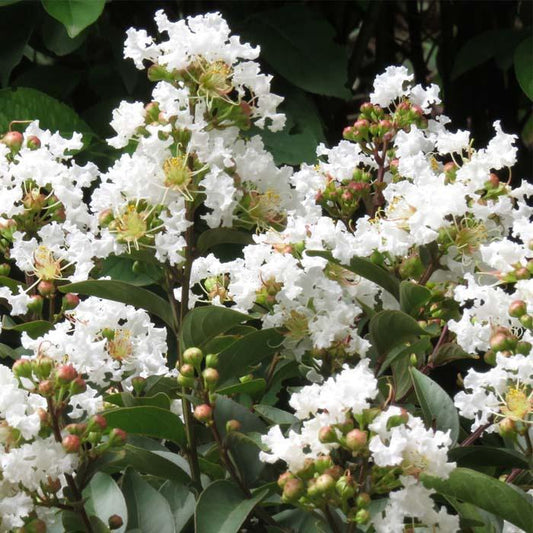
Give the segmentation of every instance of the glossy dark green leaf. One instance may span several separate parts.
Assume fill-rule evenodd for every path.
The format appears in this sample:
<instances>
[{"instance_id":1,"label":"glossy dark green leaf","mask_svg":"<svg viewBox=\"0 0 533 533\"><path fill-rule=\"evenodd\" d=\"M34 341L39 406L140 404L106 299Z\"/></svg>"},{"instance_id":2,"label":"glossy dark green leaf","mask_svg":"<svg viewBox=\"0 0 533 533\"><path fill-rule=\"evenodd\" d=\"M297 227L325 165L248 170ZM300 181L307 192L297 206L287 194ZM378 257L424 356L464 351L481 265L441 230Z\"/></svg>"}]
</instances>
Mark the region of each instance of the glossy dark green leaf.
<instances>
[{"instance_id":1,"label":"glossy dark green leaf","mask_svg":"<svg viewBox=\"0 0 533 533\"><path fill-rule=\"evenodd\" d=\"M385 310L374 315L370 321L369 329L372 342L378 353L382 356L388 353L394 347L423 335L428 335L426 331L422 329L416 320L410 316L400 311L392 310Z\"/></svg>"},{"instance_id":2,"label":"glossy dark green leaf","mask_svg":"<svg viewBox=\"0 0 533 533\"><path fill-rule=\"evenodd\" d=\"M250 320L249 316L224 307L210 306L198 307L192 310L186 315L181 328L180 333L185 348L190 347L201 347L214 337L245 321Z\"/></svg>"},{"instance_id":3,"label":"glossy dark green leaf","mask_svg":"<svg viewBox=\"0 0 533 533\"><path fill-rule=\"evenodd\" d=\"M42 27L42 34L43 42L46 48L58 56L65 56L73 52L80 47L87 37L87 32L83 32L79 34L74 38L70 37L67 32L65 26L53 18L47 17L44 21Z\"/></svg>"},{"instance_id":4,"label":"glossy dark green leaf","mask_svg":"<svg viewBox=\"0 0 533 533\"><path fill-rule=\"evenodd\" d=\"M254 405L254 411L260 415L269 422L273 424L280 425L291 425L294 423L298 422L298 420L294 415L290 413L273 406L258 404Z\"/></svg>"},{"instance_id":5,"label":"glossy dark green leaf","mask_svg":"<svg viewBox=\"0 0 533 533\"><path fill-rule=\"evenodd\" d=\"M103 277L109 277L114 280L121 281L138 286L144 286L151 285L158 282L162 276L162 270L156 265L135 260L129 257L117 256L110 256L103 261L102 265L102 269L98 276Z\"/></svg>"},{"instance_id":6,"label":"glossy dark green leaf","mask_svg":"<svg viewBox=\"0 0 533 533\"><path fill-rule=\"evenodd\" d=\"M189 468L186 460L182 457L167 450L149 450L129 444L125 444L125 450L126 454L120 465L133 467L136 471L164 479L171 480L187 485L191 482L189 472Z\"/></svg>"},{"instance_id":7,"label":"glossy dark green leaf","mask_svg":"<svg viewBox=\"0 0 533 533\"><path fill-rule=\"evenodd\" d=\"M122 480L122 489L125 496L128 507L128 526L131 530L137 528L144 533L176 533L174 522L173 514L167 499L141 477L141 476L131 469L128 469Z\"/></svg>"},{"instance_id":8,"label":"glossy dark green leaf","mask_svg":"<svg viewBox=\"0 0 533 533\"><path fill-rule=\"evenodd\" d=\"M411 368L411 375L414 388L422 410L425 423L429 427L433 427L444 432L450 430L450 437L454 445L457 441L460 426L458 414L452 399L436 382L415 368Z\"/></svg>"},{"instance_id":9,"label":"glossy dark green leaf","mask_svg":"<svg viewBox=\"0 0 533 533\"><path fill-rule=\"evenodd\" d=\"M230 228L216 228L212 229L209 229L203 232L199 237L197 243L197 247L199 251L204 252L212 248L221 244L229 244L227 243L246 245L253 243L253 240L250 234L245 232Z\"/></svg>"},{"instance_id":10,"label":"glossy dark green leaf","mask_svg":"<svg viewBox=\"0 0 533 533\"><path fill-rule=\"evenodd\" d=\"M266 384L266 380L260 378L241 383L237 383L220 388L216 390L217 394L229 395L238 394L248 394L252 396L256 396L265 390Z\"/></svg>"},{"instance_id":11,"label":"glossy dark green leaf","mask_svg":"<svg viewBox=\"0 0 533 533\"><path fill-rule=\"evenodd\" d=\"M485 466L496 466L510 468L515 468L528 469L529 465L526 457L514 450L483 445L485 446L471 446L457 447L449 451L449 459L456 462L460 466L468 467Z\"/></svg>"},{"instance_id":12,"label":"glossy dark green leaf","mask_svg":"<svg viewBox=\"0 0 533 533\"><path fill-rule=\"evenodd\" d=\"M527 494L513 486L476 471L464 468L456 468L446 480L430 476L422 475L422 481L427 488L432 488L444 496L450 496L464 502L469 503L488 511L502 518L529 533L533 532L532 509L532 500Z\"/></svg>"},{"instance_id":13,"label":"glossy dark green leaf","mask_svg":"<svg viewBox=\"0 0 533 533\"><path fill-rule=\"evenodd\" d=\"M185 486L174 481L168 480L160 487L159 492L165 497L169 504L173 515L175 529L176 533L181 532L193 517L196 504L195 496Z\"/></svg>"},{"instance_id":14,"label":"glossy dark green leaf","mask_svg":"<svg viewBox=\"0 0 533 533\"><path fill-rule=\"evenodd\" d=\"M357 257L352 258L349 265L345 265L333 257L330 252L320 251L307 251L306 253L311 256L317 256L322 257L336 264L340 265L350 271L375 283L386 290L397 299L399 299L399 281L386 270L380 266L375 264L368 259Z\"/></svg>"},{"instance_id":15,"label":"glossy dark green leaf","mask_svg":"<svg viewBox=\"0 0 533 533\"><path fill-rule=\"evenodd\" d=\"M322 533L331 531L327 523L321 516L302 509L288 509L274 516L275 520L283 531L289 530L298 533Z\"/></svg>"},{"instance_id":16,"label":"glossy dark green leaf","mask_svg":"<svg viewBox=\"0 0 533 533\"><path fill-rule=\"evenodd\" d=\"M113 428L120 428L128 433L139 434L164 439L170 440L184 447L186 443L185 431L183 423L177 415L167 410L151 406L139 406L135 407L130 407L120 408L104 412L103 415L106 419L109 426Z\"/></svg>"},{"instance_id":17,"label":"glossy dark green leaf","mask_svg":"<svg viewBox=\"0 0 533 533\"><path fill-rule=\"evenodd\" d=\"M167 301L150 291L125 282L113 280L91 280L60 286L59 291L98 297L120 302L144 309L160 318L170 326L174 328L174 321L171 306Z\"/></svg>"},{"instance_id":18,"label":"glossy dark green leaf","mask_svg":"<svg viewBox=\"0 0 533 533\"><path fill-rule=\"evenodd\" d=\"M527 38L516 48L514 56L514 63L515 73L520 86L529 99L533 101L533 38L531 36Z\"/></svg>"},{"instance_id":19,"label":"glossy dark green leaf","mask_svg":"<svg viewBox=\"0 0 533 533\"><path fill-rule=\"evenodd\" d=\"M432 346L430 340L425 337L420 340L406 346L402 345L396 346L390 350L379 370L378 376L383 374L389 366L405 357L407 357L414 353L418 356L420 356L428 352Z\"/></svg>"},{"instance_id":20,"label":"glossy dark green leaf","mask_svg":"<svg viewBox=\"0 0 533 533\"><path fill-rule=\"evenodd\" d=\"M105 0L41 0L44 7L49 14L64 25L70 38L75 38L80 32L93 23L100 17L105 5Z\"/></svg>"},{"instance_id":21,"label":"glossy dark green leaf","mask_svg":"<svg viewBox=\"0 0 533 533\"><path fill-rule=\"evenodd\" d=\"M121 393L115 393L105 397L105 401L121 407L148 406L153 406L168 410L170 409L170 399L166 394L161 392L151 396L136 397L126 391Z\"/></svg>"},{"instance_id":22,"label":"glossy dark green leaf","mask_svg":"<svg viewBox=\"0 0 533 533\"><path fill-rule=\"evenodd\" d=\"M400 299L400 307L402 311L412 316L417 316L420 307L427 303L431 296L430 290L423 286L409 281L402 281L400 284L400 291L399 295Z\"/></svg>"},{"instance_id":23,"label":"glossy dark green leaf","mask_svg":"<svg viewBox=\"0 0 533 533\"><path fill-rule=\"evenodd\" d=\"M0 286L4 286L9 288L13 293L18 293L21 289L24 290L25 286L21 283L7 276L0 276Z\"/></svg>"},{"instance_id":24,"label":"glossy dark green leaf","mask_svg":"<svg viewBox=\"0 0 533 533\"><path fill-rule=\"evenodd\" d=\"M77 114L73 109L44 93L35 89L22 87L14 89L4 89L0 91L0 131L7 131L10 122L14 120L39 120L41 127L56 131L69 138L73 132L79 132L87 136L94 136L92 130Z\"/></svg>"},{"instance_id":25,"label":"glossy dark green leaf","mask_svg":"<svg viewBox=\"0 0 533 533\"><path fill-rule=\"evenodd\" d=\"M30 337L34 339L45 334L47 332L53 327L52 323L47 321L41 320L32 321L14 325L7 325L4 319L3 324L3 329L9 331L26 332Z\"/></svg>"},{"instance_id":26,"label":"glossy dark green leaf","mask_svg":"<svg viewBox=\"0 0 533 533\"><path fill-rule=\"evenodd\" d=\"M36 21L38 13L37 7L26 2L16 5L2 6L2 16L0 19L0 48L2 51L0 54L0 81L2 88L8 85L11 73L15 67L19 64L23 57L25 48L32 34ZM5 127L0 129L2 131L6 131Z\"/></svg>"},{"instance_id":27,"label":"glossy dark green leaf","mask_svg":"<svg viewBox=\"0 0 533 533\"><path fill-rule=\"evenodd\" d=\"M286 115L286 123L283 130L276 132L272 132L267 128L261 129L252 127L249 134L260 134L267 149L272 154L277 165L287 164L296 165L303 163L314 163L316 159L316 147L321 143L326 142L320 113L312 98L303 91L288 84L282 90L285 99L278 110Z\"/></svg>"},{"instance_id":28,"label":"glossy dark green leaf","mask_svg":"<svg viewBox=\"0 0 533 533\"><path fill-rule=\"evenodd\" d=\"M502 530L503 520L490 513L471 504L457 501L454 497L447 496L446 499L456 510L460 517L460 522L461 530L471 531L473 533L500 533Z\"/></svg>"},{"instance_id":29,"label":"glossy dark green leaf","mask_svg":"<svg viewBox=\"0 0 533 533\"><path fill-rule=\"evenodd\" d=\"M110 516L117 515L121 517L123 521L123 526L116 530L119 533L126 531L127 523L127 506L123 495L117 484L111 476L102 472L97 472L83 492L83 497L85 500L85 509L91 515L96 515L106 525Z\"/></svg>"},{"instance_id":30,"label":"glossy dark green leaf","mask_svg":"<svg viewBox=\"0 0 533 533\"><path fill-rule=\"evenodd\" d=\"M267 494L267 490L261 491L249 499L245 498L240 488L232 482L224 480L219 480L208 486L202 493L197 503L195 515L195 533L237 533L248 516L254 508Z\"/></svg>"},{"instance_id":31,"label":"glossy dark green leaf","mask_svg":"<svg viewBox=\"0 0 533 533\"><path fill-rule=\"evenodd\" d=\"M470 354L463 349L456 343L443 343L438 349L433 359L434 366L440 366L455 360L468 359L477 359L480 357L475 354Z\"/></svg>"},{"instance_id":32,"label":"glossy dark green leaf","mask_svg":"<svg viewBox=\"0 0 533 533\"><path fill-rule=\"evenodd\" d=\"M297 87L313 93L348 99L351 92L346 88L347 80L347 56L344 48L335 42L335 31L328 21L317 11L305 5L291 4L267 11L262 10L246 20L246 25L241 33L254 44L261 44L261 56L280 74ZM311 56L314 61L308 61Z\"/></svg>"},{"instance_id":33,"label":"glossy dark green leaf","mask_svg":"<svg viewBox=\"0 0 533 533\"><path fill-rule=\"evenodd\" d=\"M264 359L271 356L279 350L284 338L279 331L273 328L261 330L248 334L232 344L227 348L219 353L219 362L217 367L220 377L219 383L222 384L229 378L246 374L249 366L260 362Z\"/></svg>"}]
</instances>

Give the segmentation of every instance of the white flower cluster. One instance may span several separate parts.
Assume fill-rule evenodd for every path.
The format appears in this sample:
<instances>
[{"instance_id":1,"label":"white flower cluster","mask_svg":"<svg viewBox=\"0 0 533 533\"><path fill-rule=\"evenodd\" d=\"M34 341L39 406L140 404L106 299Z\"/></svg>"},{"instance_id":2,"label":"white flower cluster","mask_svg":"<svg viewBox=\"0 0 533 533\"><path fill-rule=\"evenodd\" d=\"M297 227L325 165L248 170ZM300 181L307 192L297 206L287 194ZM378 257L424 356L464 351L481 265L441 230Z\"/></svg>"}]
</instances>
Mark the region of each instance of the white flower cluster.
<instances>
[{"instance_id":1,"label":"white flower cluster","mask_svg":"<svg viewBox=\"0 0 533 533\"><path fill-rule=\"evenodd\" d=\"M499 352L496 357L496 366L485 372L480 372L470 369L464 379L464 391L459 392L455 397L454 402L461 415L474 421L472 427L473 431L489 423L488 432L498 431L498 424L504 420L509 420L511 425L523 423L526 427L526 432L530 430L533 419L533 351L526 355L514 355L506 358Z\"/></svg>"},{"instance_id":2,"label":"white flower cluster","mask_svg":"<svg viewBox=\"0 0 533 533\"><path fill-rule=\"evenodd\" d=\"M154 327L146 311L120 303L93 297L89 297L78 305L74 310L67 312L67 320L59 323L43 336L33 340L25 334L22 338L23 346L28 349L45 355L59 362L70 363L83 375L88 376L88 381L98 387L104 387L120 382L126 390L131 388L131 380L135 377L147 377L153 375L165 375L169 373L165 358L167 350L165 329Z\"/></svg>"},{"instance_id":3,"label":"white flower cluster","mask_svg":"<svg viewBox=\"0 0 533 533\"><path fill-rule=\"evenodd\" d=\"M297 432L291 429L285 438L279 426L273 426L266 435L262 437L263 444L270 449L270 453L260 452L260 459L265 462L274 463L280 460L284 461L291 472L296 472L304 466L306 459L315 459L323 454L327 454L339 444L332 443L322 443L319 439L319 431L322 427L343 422L347 413L361 414L363 410L370 407L370 401L378 395L377 381L369 367L369 361L365 358L354 368L345 367L337 376L329 378L322 384L315 384L304 387L298 392L291 396L290 405L296 410L295 415L303 421L301 429Z\"/></svg>"}]
</instances>

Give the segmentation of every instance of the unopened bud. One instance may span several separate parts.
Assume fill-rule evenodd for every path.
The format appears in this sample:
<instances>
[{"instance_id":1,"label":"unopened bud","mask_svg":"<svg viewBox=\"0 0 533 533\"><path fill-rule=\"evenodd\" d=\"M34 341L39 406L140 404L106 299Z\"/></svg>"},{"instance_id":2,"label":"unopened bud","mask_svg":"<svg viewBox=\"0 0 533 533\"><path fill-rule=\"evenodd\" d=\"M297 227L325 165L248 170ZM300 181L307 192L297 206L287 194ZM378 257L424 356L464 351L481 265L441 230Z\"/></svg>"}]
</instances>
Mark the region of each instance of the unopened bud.
<instances>
[{"instance_id":1,"label":"unopened bud","mask_svg":"<svg viewBox=\"0 0 533 533\"><path fill-rule=\"evenodd\" d=\"M33 366L32 361L28 359L18 359L13 363L12 367L12 371L15 376L20 379L21 377L28 378L32 378Z\"/></svg>"},{"instance_id":2,"label":"unopened bud","mask_svg":"<svg viewBox=\"0 0 533 533\"><path fill-rule=\"evenodd\" d=\"M107 426L107 421L102 415L98 414L92 416L88 423L88 430L91 431L100 431L100 432L105 430Z\"/></svg>"},{"instance_id":3,"label":"unopened bud","mask_svg":"<svg viewBox=\"0 0 533 533\"><path fill-rule=\"evenodd\" d=\"M43 306L44 300L42 296L37 294L35 294L30 297L31 299L27 307L30 312L40 314L43 308Z\"/></svg>"},{"instance_id":4,"label":"unopened bud","mask_svg":"<svg viewBox=\"0 0 533 533\"><path fill-rule=\"evenodd\" d=\"M50 397L54 395L56 389L54 383L50 380L47 379L40 382L38 386L38 393L43 396L46 397Z\"/></svg>"},{"instance_id":5,"label":"unopened bud","mask_svg":"<svg viewBox=\"0 0 533 533\"><path fill-rule=\"evenodd\" d=\"M316 478L316 482L315 487L318 493L324 494L333 490L336 484L334 478L328 474L323 474Z\"/></svg>"},{"instance_id":6,"label":"unopened bud","mask_svg":"<svg viewBox=\"0 0 533 533\"><path fill-rule=\"evenodd\" d=\"M194 416L199 422L204 423L208 423L212 421L213 414L212 409L208 404L202 404L195 407L194 412Z\"/></svg>"},{"instance_id":7,"label":"unopened bud","mask_svg":"<svg viewBox=\"0 0 533 533\"><path fill-rule=\"evenodd\" d=\"M115 530L121 528L123 524L123 520L121 516L114 514L109 517L108 521L108 525L110 530Z\"/></svg>"},{"instance_id":8,"label":"unopened bud","mask_svg":"<svg viewBox=\"0 0 533 533\"><path fill-rule=\"evenodd\" d=\"M217 383L219 379L219 374L217 370L213 368L206 368L203 372L202 374L206 387L210 389L214 387Z\"/></svg>"},{"instance_id":9,"label":"unopened bud","mask_svg":"<svg viewBox=\"0 0 533 533\"><path fill-rule=\"evenodd\" d=\"M71 310L75 308L79 304L80 300L79 296L75 294L71 293L66 293L62 300L62 309L67 310Z\"/></svg>"},{"instance_id":10,"label":"unopened bud","mask_svg":"<svg viewBox=\"0 0 533 533\"><path fill-rule=\"evenodd\" d=\"M359 509L356 514L355 517L355 522L362 525L367 523L368 522L370 518L370 514L368 510L364 509Z\"/></svg>"},{"instance_id":11,"label":"unopened bud","mask_svg":"<svg viewBox=\"0 0 533 533\"><path fill-rule=\"evenodd\" d=\"M186 377L194 377L195 373L195 369L194 369L193 365L187 363L180 366L179 370L180 374L181 374Z\"/></svg>"},{"instance_id":12,"label":"unopened bud","mask_svg":"<svg viewBox=\"0 0 533 533\"><path fill-rule=\"evenodd\" d=\"M355 487L351 476L342 476L336 481L335 489L338 495L345 500L352 497L355 492Z\"/></svg>"},{"instance_id":13,"label":"unopened bud","mask_svg":"<svg viewBox=\"0 0 533 533\"><path fill-rule=\"evenodd\" d=\"M37 289L40 295L46 298L52 296L55 292L56 290L55 285L52 281L43 280L42 282L41 280L37 286Z\"/></svg>"},{"instance_id":14,"label":"unopened bud","mask_svg":"<svg viewBox=\"0 0 533 533\"><path fill-rule=\"evenodd\" d=\"M114 219L113 211L110 209L106 209L99 214L98 219L99 225L102 227L107 227Z\"/></svg>"},{"instance_id":15,"label":"unopened bud","mask_svg":"<svg viewBox=\"0 0 533 533\"><path fill-rule=\"evenodd\" d=\"M332 443L337 441L337 435L335 429L331 426L324 426L326 427L322 427L319 431L318 437L320 442L323 443Z\"/></svg>"},{"instance_id":16,"label":"unopened bud","mask_svg":"<svg viewBox=\"0 0 533 533\"><path fill-rule=\"evenodd\" d=\"M79 436L74 434L70 434L65 436L62 440L62 445L64 449L67 453L76 453L79 451L81 444L81 440Z\"/></svg>"},{"instance_id":17,"label":"unopened bud","mask_svg":"<svg viewBox=\"0 0 533 533\"><path fill-rule=\"evenodd\" d=\"M515 350L517 354L525 355L529 355L531 353L532 347L532 343L531 343L527 341L519 341L516 346Z\"/></svg>"},{"instance_id":18,"label":"unopened bud","mask_svg":"<svg viewBox=\"0 0 533 533\"><path fill-rule=\"evenodd\" d=\"M356 503L357 507L366 507L370 504L371 500L371 499L368 493L362 492L357 496Z\"/></svg>"},{"instance_id":19,"label":"unopened bud","mask_svg":"<svg viewBox=\"0 0 533 533\"><path fill-rule=\"evenodd\" d=\"M211 368L215 368L218 364L219 359L218 354L210 353L212 354L207 354L206 359L206 367Z\"/></svg>"},{"instance_id":20,"label":"unopened bud","mask_svg":"<svg viewBox=\"0 0 533 533\"><path fill-rule=\"evenodd\" d=\"M40 519L33 519L28 523L18 530L21 533L46 533L47 529L46 523Z\"/></svg>"},{"instance_id":21,"label":"unopened bud","mask_svg":"<svg viewBox=\"0 0 533 533\"><path fill-rule=\"evenodd\" d=\"M359 429L353 429L346 435L345 440L347 448L354 452L358 452L364 449L367 443L367 433Z\"/></svg>"},{"instance_id":22,"label":"unopened bud","mask_svg":"<svg viewBox=\"0 0 533 533\"><path fill-rule=\"evenodd\" d=\"M56 372L56 377L59 383L63 384L67 384L71 382L79 376L76 370L73 366L69 364L65 364L57 367Z\"/></svg>"},{"instance_id":23,"label":"unopened bud","mask_svg":"<svg viewBox=\"0 0 533 533\"><path fill-rule=\"evenodd\" d=\"M523 314L519 319L520 322L522 326L523 326L527 329L533 329L533 316L529 314Z\"/></svg>"},{"instance_id":24,"label":"unopened bud","mask_svg":"<svg viewBox=\"0 0 533 533\"><path fill-rule=\"evenodd\" d=\"M31 150L35 150L41 147L41 143L40 139L36 136L32 135L27 138L26 142L26 146Z\"/></svg>"},{"instance_id":25,"label":"unopened bud","mask_svg":"<svg viewBox=\"0 0 533 533\"><path fill-rule=\"evenodd\" d=\"M123 430L119 428L113 428L110 433L109 436L109 441L111 445L118 446L122 446L126 441L127 437L127 433Z\"/></svg>"},{"instance_id":26,"label":"unopened bud","mask_svg":"<svg viewBox=\"0 0 533 533\"><path fill-rule=\"evenodd\" d=\"M499 432L502 437L512 437L516 436L516 428L515 423L512 419L508 418L504 418L499 424L498 428Z\"/></svg>"},{"instance_id":27,"label":"unopened bud","mask_svg":"<svg viewBox=\"0 0 533 533\"><path fill-rule=\"evenodd\" d=\"M78 376L71 382L70 387L70 393L71 395L75 395L83 393L87 390L87 385L85 381L81 376Z\"/></svg>"},{"instance_id":28,"label":"unopened bud","mask_svg":"<svg viewBox=\"0 0 533 533\"><path fill-rule=\"evenodd\" d=\"M235 431L240 431L241 427L241 423L237 420L233 419L226 421L226 432L229 433Z\"/></svg>"},{"instance_id":29,"label":"unopened bud","mask_svg":"<svg viewBox=\"0 0 533 533\"><path fill-rule=\"evenodd\" d=\"M20 132L14 131L10 131L4 135L1 141L3 143L10 148L11 152L15 153L19 151L22 145L23 141L23 136Z\"/></svg>"},{"instance_id":30,"label":"unopened bud","mask_svg":"<svg viewBox=\"0 0 533 533\"><path fill-rule=\"evenodd\" d=\"M502 332L498 332L491 336L490 341L490 345L492 350L496 352L506 350L508 346L508 342L509 336Z\"/></svg>"},{"instance_id":31,"label":"unopened bud","mask_svg":"<svg viewBox=\"0 0 533 533\"><path fill-rule=\"evenodd\" d=\"M1 264L0 265L0 276L9 276L11 269L10 265L7 263L3 263Z\"/></svg>"},{"instance_id":32,"label":"unopened bud","mask_svg":"<svg viewBox=\"0 0 533 533\"><path fill-rule=\"evenodd\" d=\"M183 353L183 361L194 366L194 367L198 369L203 359L203 354L200 349L195 347L191 347L186 349Z\"/></svg>"},{"instance_id":33,"label":"unopened bud","mask_svg":"<svg viewBox=\"0 0 533 533\"><path fill-rule=\"evenodd\" d=\"M287 479L284 485L283 489L282 500L286 503L294 502L298 500L303 494L305 489L302 480L292 477L294 478Z\"/></svg>"}]
</instances>

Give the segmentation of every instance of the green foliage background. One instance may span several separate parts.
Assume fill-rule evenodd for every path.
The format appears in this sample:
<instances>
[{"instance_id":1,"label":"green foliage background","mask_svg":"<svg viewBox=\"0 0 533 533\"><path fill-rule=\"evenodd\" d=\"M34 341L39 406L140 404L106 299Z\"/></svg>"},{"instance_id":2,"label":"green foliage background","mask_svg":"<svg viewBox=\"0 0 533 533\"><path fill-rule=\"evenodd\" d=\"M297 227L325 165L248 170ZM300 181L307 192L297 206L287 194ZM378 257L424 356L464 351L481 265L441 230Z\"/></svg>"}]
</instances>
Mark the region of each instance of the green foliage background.
<instances>
[{"instance_id":1,"label":"green foliage background","mask_svg":"<svg viewBox=\"0 0 533 533\"><path fill-rule=\"evenodd\" d=\"M227 18L234 33L241 35L242 39L261 46L264 70L275 76L274 90L286 98L283 109L288 116L287 128L281 133L261 133L278 163L295 164L313 161L317 143L332 144L340 140L343 127L348 124L369 94L373 78L391 64L406 64L413 70L417 82L439 84L442 90L444 110L458 128L470 128L476 145L481 146L492 136L492 122L500 118L505 131L519 133L520 155L515 177L532 176L533 116L530 103L533 96L533 3L510 0L505 2L436 0L273 1L47 0L0 0L0 130L7 130L10 120L40 118L42 125L67 133L76 130L84 132L87 142L80 159L94 160L105 168L116 157L101 141L112 134L109 125L112 110L123 99L131 101L148 99L150 86L130 61L123 60L122 49L126 29L133 26L156 33L152 16L157 9L165 9L171 20L218 9Z\"/></svg>"}]
</instances>

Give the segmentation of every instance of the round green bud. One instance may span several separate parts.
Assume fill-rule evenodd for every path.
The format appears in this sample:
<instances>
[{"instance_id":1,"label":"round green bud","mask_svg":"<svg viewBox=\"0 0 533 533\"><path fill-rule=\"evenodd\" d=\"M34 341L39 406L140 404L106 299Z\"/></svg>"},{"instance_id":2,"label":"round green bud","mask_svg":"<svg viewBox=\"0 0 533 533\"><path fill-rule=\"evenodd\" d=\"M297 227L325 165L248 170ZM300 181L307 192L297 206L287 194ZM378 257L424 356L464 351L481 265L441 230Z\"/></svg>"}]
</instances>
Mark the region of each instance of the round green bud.
<instances>
[{"instance_id":1,"label":"round green bud","mask_svg":"<svg viewBox=\"0 0 533 533\"><path fill-rule=\"evenodd\" d=\"M195 407L193 415L199 422L204 423L208 423L212 421L213 416L213 412L211 406L207 404L202 404Z\"/></svg>"},{"instance_id":2,"label":"round green bud","mask_svg":"<svg viewBox=\"0 0 533 533\"><path fill-rule=\"evenodd\" d=\"M305 490L304 483L299 479L293 477L286 480L284 484L282 496L282 501L286 503L291 503L297 501L303 494Z\"/></svg>"},{"instance_id":3,"label":"round green bud","mask_svg":"<svg viewBox=\"0 0 533 533\"><path fill-rule=\"evenodd\" d=\"M200 349L195 347L191 347L186 349L183 353L183 358L184 362L192 365L196 368L199 367L203 359L203 354Z\"/></svg>"},{"instance_id":4,"label":"round green bud","mask_svg":"<svg viewBox=\"0 0 533 533\"><path fill-rule=\"evenodd\" d=\"M353 429L346 435L345 440L347 448L354 452L359 452L365 448L368 440L367 433L359 429Z\"/></svg>"},{"instance_id":5,"label":"round green bud","mask_svg":"<svg viewBox=\"0 0 533 533\"><path fill-rule=\"evenodd\" d=\"M206 355L206 367L211 368L216 368L219 359L218 354L211 353Z\"/></svg>"}]
</instances>

